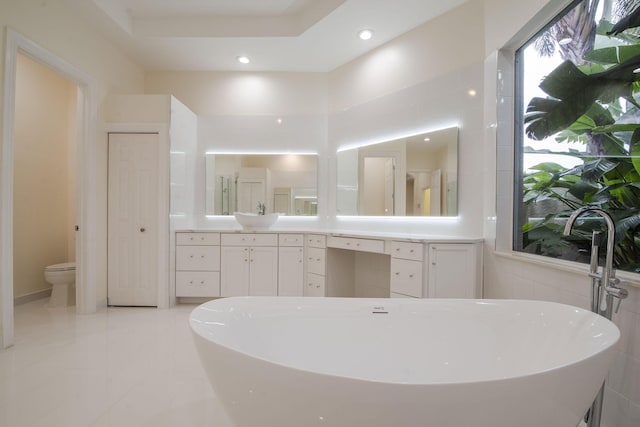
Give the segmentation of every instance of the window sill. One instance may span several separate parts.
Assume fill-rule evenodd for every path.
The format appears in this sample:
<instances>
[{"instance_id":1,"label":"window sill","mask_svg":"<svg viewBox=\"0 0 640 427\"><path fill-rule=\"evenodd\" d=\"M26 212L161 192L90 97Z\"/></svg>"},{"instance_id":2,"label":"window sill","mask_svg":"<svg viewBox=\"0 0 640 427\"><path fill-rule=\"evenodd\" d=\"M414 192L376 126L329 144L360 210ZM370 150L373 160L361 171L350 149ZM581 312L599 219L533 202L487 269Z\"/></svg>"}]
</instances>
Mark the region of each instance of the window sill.
<instances>
[{"instance_id":1,"label":"window sill","mask_svg":"<svg viewBox=\"0 0 640 427\"><path fill-rule=\"evenodd\" d=\"M551 258L530 254L512 251L511 252L493 251L494 255L498 257L531 264L561 271L583 275L588 279L589 270L589 266L585 264ZM616 277L622 281L621 285L640 288L640 274L616 270Z\"/></svg>"}]
</instances>

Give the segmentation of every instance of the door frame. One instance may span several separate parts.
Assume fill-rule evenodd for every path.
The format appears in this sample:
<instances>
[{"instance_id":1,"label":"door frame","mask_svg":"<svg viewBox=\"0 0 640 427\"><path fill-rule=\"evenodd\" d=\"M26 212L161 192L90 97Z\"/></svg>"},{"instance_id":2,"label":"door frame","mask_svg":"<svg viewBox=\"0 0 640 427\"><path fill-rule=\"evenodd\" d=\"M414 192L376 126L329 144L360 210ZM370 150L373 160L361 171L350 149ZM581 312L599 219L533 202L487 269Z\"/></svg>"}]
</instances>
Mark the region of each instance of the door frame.
<instances>
[{"instance_id":1,"label":"door frame","mask_svg":"<svg viewBox=\"0 0 640 427\"><path fill-rule=\"evenodd\" d=\"M13 210L14 128L17 55L22 54L63 76L78 86L78 95L77 134L78 138L77 155L77 223L79 227L77 234L76 259L76 313L81 314L95 313L97 306L96 296L97 256L96 246L97 208L96 190L97 186L96 166L97 160L96 138L97 120L97 83L94 78L11 28L7 28L6 37L2 108L3 112L2 153L0 179L0 316L1 320L0 339L0 349L13 345L14 340L13 247Z\"/></svg>"}]
</instances>

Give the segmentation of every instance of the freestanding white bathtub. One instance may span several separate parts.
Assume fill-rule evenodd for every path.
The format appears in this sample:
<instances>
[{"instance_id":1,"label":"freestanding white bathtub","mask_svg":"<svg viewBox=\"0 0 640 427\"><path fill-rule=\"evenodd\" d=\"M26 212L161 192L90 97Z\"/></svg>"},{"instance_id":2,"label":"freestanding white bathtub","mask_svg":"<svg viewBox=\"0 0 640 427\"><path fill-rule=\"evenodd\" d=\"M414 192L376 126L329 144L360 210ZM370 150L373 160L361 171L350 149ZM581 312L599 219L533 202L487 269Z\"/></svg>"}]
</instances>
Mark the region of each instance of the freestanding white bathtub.
<instances>
[{"instance_id":1,"label":"freestanding white bathtub","mask_svg":"<svg viewBox=\"0 0 640 427\"><path fill-rule=\"evenodd\" d=\"M612 347L619 338L619 331L614 324L602 317L578 308L547 302L507 300L370 299L259 297L238 297L207 302L192 311L190 322L199 354L215 391L237 427L563 427L575 427L588 409L604 380L612 357Z\"/></svg>"}]
</instances>

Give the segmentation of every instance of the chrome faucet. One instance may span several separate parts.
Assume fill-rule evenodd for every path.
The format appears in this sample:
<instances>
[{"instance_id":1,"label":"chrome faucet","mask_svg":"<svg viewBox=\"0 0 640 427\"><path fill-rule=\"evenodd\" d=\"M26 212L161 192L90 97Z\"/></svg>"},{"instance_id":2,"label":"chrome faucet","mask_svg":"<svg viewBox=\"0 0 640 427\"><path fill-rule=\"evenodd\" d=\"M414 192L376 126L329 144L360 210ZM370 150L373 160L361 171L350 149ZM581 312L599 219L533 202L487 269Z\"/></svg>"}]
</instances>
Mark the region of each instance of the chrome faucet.
<instances>
[{"instance_id":1,"label":"chrome faucet","mask_svg":"<svg viewBox=\"0 0 640 427\"><path fill-rule=\"evenodd\" d=\"M593 230L591 246L590 271L589 275L592 281L591 304L591 310L611 320L612 316L612 306L614 297L618 299L617 311L622 300L628 296L628 290L618 287L620 281L615 276L615 271L613 267L613 256L615 240L615 225L610 215L601 209L593 206L588 205L580 208L571 214L565 226L563 235L569 236L578 217L587 212L593 212L599 214L605 221L607 225L607 242L605 264L600 275L598 271L598 253L602 232ZM596 427L600 426L604 395L604 383L585 418L588 427Z\"/></svg>"},{"instance_id":2,"label":"chrome faucet","mask_svg":"<svg viewBox=\"0 0 640 427\"><path fill-rule=\"evenodd\" d=\"M258 202L257 209L257 214L260 215L265 215L265 213L266 207L264 203L260 202Z\"/></svg>"},{"instance_id":3,"label":"chrome faucet","mask_svg":"<svg viewBox=\"0 0 640 427\"><path fill-rule=\"evenodd\" d=\"M607 242L605 264L601 273L598 273L598 247L601 236L601 231L594 231L592 235L590 275L592 279L592 296L591 307L593 312L600 314L610 320L612 316L612 309L613 297L618 298L618 308L622 299L624 299L628 296L628 292L624 289L617 287L621 283L615 276L615 271L613 267L613 259L615 239L615 225L610 215L601 209L594 206L587 205L580 208L572 213L567 222L564 229L564 236L570 235L572 228L578 217L588 212L593 212L598 214L604 219L607 226Z\"/></svg>"}]
</instances>

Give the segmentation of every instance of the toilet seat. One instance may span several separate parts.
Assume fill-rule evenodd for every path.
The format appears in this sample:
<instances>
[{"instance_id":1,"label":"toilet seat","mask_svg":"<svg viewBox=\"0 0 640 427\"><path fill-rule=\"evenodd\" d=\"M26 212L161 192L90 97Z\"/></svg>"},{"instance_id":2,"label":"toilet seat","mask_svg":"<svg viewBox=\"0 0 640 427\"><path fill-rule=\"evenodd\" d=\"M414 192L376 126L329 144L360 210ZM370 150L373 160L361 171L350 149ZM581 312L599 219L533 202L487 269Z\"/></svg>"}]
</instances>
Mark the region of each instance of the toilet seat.
<instances>
[{"instance_id":1,"label":"toilet seat","mask_svg":"<svg viewBox=\"0 0 640 427\"><path fill-rule=\"evenodd\" d=\"M75 270L75 262L71 262L67 263L64 263L56 264L45 267L45 271L49 272L58 271L66 271Z\"/></svg>"}]
</instances>

